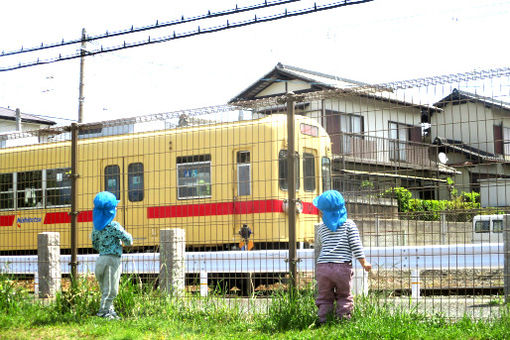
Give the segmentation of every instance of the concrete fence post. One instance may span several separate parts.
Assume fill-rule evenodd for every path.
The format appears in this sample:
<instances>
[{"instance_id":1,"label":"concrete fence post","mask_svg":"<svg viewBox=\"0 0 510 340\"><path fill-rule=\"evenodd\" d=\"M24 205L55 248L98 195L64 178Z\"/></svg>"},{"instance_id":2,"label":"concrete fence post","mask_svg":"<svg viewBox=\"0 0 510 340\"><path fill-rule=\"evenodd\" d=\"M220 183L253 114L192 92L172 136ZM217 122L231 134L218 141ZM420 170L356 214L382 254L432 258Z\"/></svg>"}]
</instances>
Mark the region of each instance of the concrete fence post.
<instances>
[{"instance_id":1,"label":"concrete fence post","mask_svg":"<svg viewBox=\"0 0 510 340\"><path fill-rule=\"evenodd\" d=\"M46 232L38 234L38 283L39 297L42 298L54 297L61 287L61 276L60 253L60 236L58 232Z\"/></svg>"},{"instance_id":2,"label":"concrete fence post","mask_svg":"<svg viewBox=\"0 0 510 340\"><path fill-rule=\"evenodd\" d=\"M185 229L171 228L173 229L164 229L160 230L160 271L159 275L160 287L163 292L177 296L183 295L185 288Z\"/></svg>"}]
</instances>

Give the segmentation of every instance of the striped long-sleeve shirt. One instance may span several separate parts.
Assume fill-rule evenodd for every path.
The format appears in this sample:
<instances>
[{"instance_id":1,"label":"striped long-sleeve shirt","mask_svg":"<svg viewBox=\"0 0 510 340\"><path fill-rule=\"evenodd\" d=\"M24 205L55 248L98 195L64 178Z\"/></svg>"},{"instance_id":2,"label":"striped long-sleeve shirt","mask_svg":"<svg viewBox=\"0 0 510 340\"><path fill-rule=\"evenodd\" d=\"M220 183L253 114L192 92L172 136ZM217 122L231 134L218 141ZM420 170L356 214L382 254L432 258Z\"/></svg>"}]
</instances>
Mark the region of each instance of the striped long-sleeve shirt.
<instances>
[{"instance_id":1,"label":"striped long-sleeve shirt","mask_svg":"<svg viewBox=\"0 0 510 340\"><path fill-rule=\"evenodd\" d=\"M351 262L353 255L357 259L364 258L365 256L363 246L361 242L358 229L354 221L347 219L345 223L334 232L329 229L324 223L321 223L318 228L318 235L321 246L320 253L317 260L317 263L338 263Z\"/></svg>"}]
</instances>

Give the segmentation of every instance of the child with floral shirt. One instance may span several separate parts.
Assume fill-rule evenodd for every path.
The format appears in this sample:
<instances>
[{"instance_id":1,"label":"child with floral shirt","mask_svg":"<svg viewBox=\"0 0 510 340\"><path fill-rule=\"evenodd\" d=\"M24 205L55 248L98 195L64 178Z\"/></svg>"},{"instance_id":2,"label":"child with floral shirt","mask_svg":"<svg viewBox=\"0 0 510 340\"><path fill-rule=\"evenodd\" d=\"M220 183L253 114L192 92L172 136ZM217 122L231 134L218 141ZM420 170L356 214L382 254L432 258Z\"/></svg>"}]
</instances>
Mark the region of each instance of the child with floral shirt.
<instances>
[{"instance_id":1,"label":"child with floral shirt","mask_svg":"<svg viewBox=\"0 0 510 340\"><path fill-rule=\"evenodd\" d=\"M133 243L133 237L117 222L113 221L116 214L116 208L119 202L113 194L107 191L98 193L94 199L93 220L94 227L91 235L93 248L99 252L99 256L96 262L95 271L95 275L100 287L101 293L102 294L99 311L96 315L102 317L110 319L119 319L113 307L113 300L118 294L121 271L121 262L122 248L123 244L129 246Z\"/></svg>"}]
</instances>

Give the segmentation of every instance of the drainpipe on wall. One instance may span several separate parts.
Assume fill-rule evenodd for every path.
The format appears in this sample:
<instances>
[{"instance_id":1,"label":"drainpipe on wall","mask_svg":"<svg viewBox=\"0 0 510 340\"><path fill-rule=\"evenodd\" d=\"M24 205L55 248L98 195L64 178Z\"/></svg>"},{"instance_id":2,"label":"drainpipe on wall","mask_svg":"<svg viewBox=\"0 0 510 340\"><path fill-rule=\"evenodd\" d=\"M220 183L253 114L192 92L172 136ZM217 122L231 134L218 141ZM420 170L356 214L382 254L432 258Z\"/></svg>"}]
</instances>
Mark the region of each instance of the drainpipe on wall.
<instances>
[{"instance_id":1,"label":"drainpipe on wall","mask_svg":"<svg viewBox=\"0 0 510 340\"><path fill-rule=\"evenodd\" d=\"M17 108L16 111L16 131L20 132L21 130L22 132L21 117L21 113L19 108Z\"/></svg>"}]
</instances>

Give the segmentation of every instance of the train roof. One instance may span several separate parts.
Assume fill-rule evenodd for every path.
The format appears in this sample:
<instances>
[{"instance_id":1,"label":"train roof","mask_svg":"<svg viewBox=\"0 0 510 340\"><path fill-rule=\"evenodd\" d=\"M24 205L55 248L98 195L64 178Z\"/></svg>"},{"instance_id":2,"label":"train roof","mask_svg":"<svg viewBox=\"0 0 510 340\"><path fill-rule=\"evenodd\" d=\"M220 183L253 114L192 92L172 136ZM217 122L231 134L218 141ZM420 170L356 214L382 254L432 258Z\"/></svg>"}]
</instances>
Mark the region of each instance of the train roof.
<instances>
[{"instance_id":1,"label":"train roof","mask_svg":"<svg viewBox=\"0 0 510 340\"><path fill-rule=\"evenodd\" d=\"M125 130L119 129L125 133L98 136L91 134L88 138L86 133L80 136L80 144L92 144L106 141L121 140L132 138L135 136L142 136L146 137L177 134L186 131L195 131L214 130L220 128L226 128L236 126L240 127L245 126L253 126L261 124L270 124L272 127L275 124L287 124L287 114L273 114L260 118L248 120L240 120L229 122L212 122L209 124L202 123L197 125L181 126L168 129L159 129L151 131L135 132L125 132ZM5 153L16 152L22 150L32 150L43 149L70 142L70 139L38 143L32 143L24 145L0 148L0 154ZM295 122L301 121L304 123L312 124L318 128L318 136L322 137L327 136L326 130L315 120L309 117L299 115L295 115ZM92 131L101 127L107 127L112 126L112 122L107 121L99 123L83 124L85 131L88 129ZM31 131L31 136L34 136L35 131Z\"/></svg>"}]
</instances>

